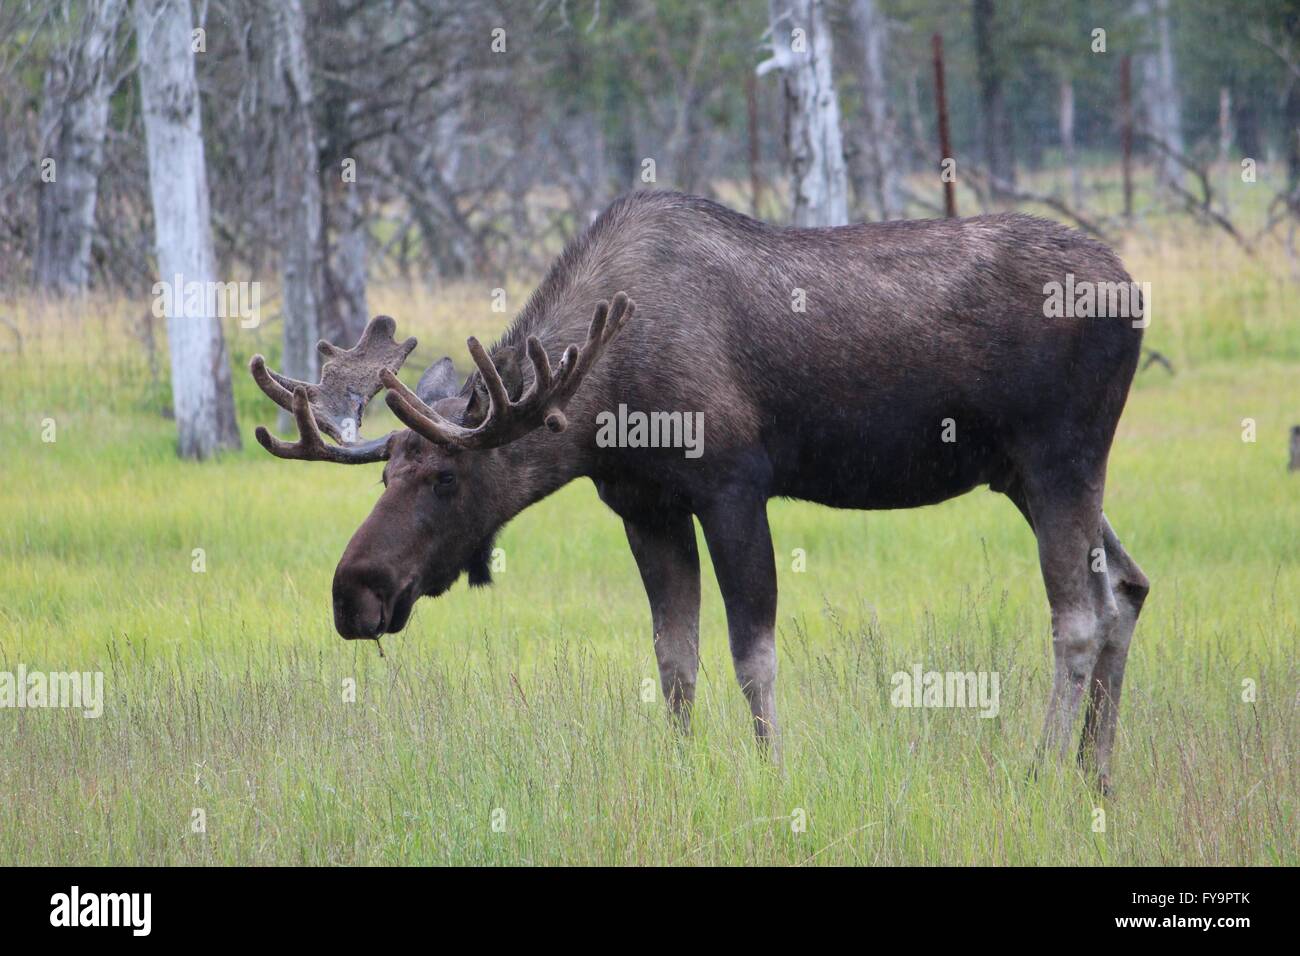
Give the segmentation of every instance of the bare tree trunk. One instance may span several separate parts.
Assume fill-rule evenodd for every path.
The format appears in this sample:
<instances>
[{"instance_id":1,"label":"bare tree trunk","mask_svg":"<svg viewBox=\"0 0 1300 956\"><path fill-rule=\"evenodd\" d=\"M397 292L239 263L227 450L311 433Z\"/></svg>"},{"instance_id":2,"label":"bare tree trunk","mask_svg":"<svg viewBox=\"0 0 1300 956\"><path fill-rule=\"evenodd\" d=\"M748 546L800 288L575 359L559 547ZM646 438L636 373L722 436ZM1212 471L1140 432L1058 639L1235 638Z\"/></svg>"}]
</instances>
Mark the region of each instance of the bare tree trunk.
<instances>
[{"instance_id":1,"label":"bare tree trunk","mask_svg":"<svg viewBox=\"0 0 1300 956\"><path fill-rule=\"evenodd\" d=\"M171 287L166 313L171 364L173 404L179 435L178 451L182 457L206 458L223 448L239 448L228 359L213 296L207 293L216 277L210 223L209 197L198 92L191 49L192 15L188 0L136 0L135 13L140 65L139 71L160 281ZM190 296L186 286L200 291Z\"/></svg>"},{"instance_id":2,"label":"bare tree trunk","mask_svg":"<svg viewBox=\"0 0 1300 956\"><path fill-rule=\"evenodd\" d=\"M464 70L447 76L445 103L433 124L431 132L405 141L414 159L406 167L389 169L389 175L406 200L422 239L423 251L434 271L441 275L460 276L472 274L484 265L484 252L472 227L460 210L457 199L462 177L462 148L467 138L467 109L473 95ZM510 192L515 193L515 215L526 217L525 189L516 183ZM522 177L526 170L514 169L514 175ZM565 167L571 171L576 167L576 163Z\"/></svg>"},{"instance_id":3,"label":"bare tree trunk","mask_svg":"<svg viewBox=\"0 0 1300 956\"><path fill-rule=\"evenodd\" d=\"M1062 79L1060 86L1060 108L1059 113L1060 135L1063 158L1067 168L1073 205L1077 210L1083 207L1083 191L1075 144L1075 106L1073 80L1067 77Z\"/></svg>"},{"instance_id":4,"label":"bare tree trunk","mask_svg":"<svg viewBox=\"0 0 1300 956\"><path fill-rule=\"evenodd\" d=\"M350 348L360 336L369 318L367 293L368 255L368 222L364 198L357 183L342 183L342 201L333 203L331 207L335 221L335 233L333 254L328 273L330 280L327 284L337 318L338 328L332 331L336 338L332 341Z\"/></svg>"},{"instance_id":5,"label":"bare tree trunk","mask_svg":"<svg viewBox=\"0 0 1300 956\"><path fill-rule=\"evenodd\" d=\"M283 371L287 376L314 383L319 375L319 357L315 346L320 338L320 313L323 283L322 210L316 133L312 114L313 96L306 40L306 21L301 0L284 0L274 10L276 33L273 94L278 122L275 156L275 189L278 218L282 224L281 249L284 336Z\"/></svg>"},{"instance_id":6,"label":"bare tree trunk","mask_svg":"<svg viewBox=\"0 0 1300 956\"><path fill-rule=\"evenodd\" d=\"M1159 184L1166 185L1181 182L1183 169L1171 153L1181 154L1184 150L1181 128L1181 115L1170 31L1168 0L1135 0L1134 13L1148 28L1152 46L1137 57L1141 79L1140 97L1142 118L1147 132L1169 148L1155 150L1156 177Z\"/></svg>"},{"instance_id":7,"label":"bare tree trunk","mask_svg":"<svg viewBox=\"0 0 1300 956\"><path fill-rule=\"evenodd\" d=\"M859 86L863 104L863 122L858 125L858 155L861 165L861 182L880 220L898 219L902 215L899 191L895 119L890 109L886 65L888 45L888 27L876 0L853 0L849 12L854 31L861 45L857 61Z\"/></svg>"},{"instance_id":8,"label":"bare tree trunk","mask_svg":"<svg viewBox=\"0 0 1300 956\"><path fill-rule=\"evenodd\" d=\"M928 141L921 103L919 69L914 65L909 69L908 80L908 109L912 146L913 164L923 164L929 161L928 155L921 153L922 145Z\"/></svg>"},{"instance_id":9,"label":"bare tree trunk","mask_svg":"<svg viewBox=\"0 0 1300 956\"><path fill-rule=\"evenodd\" d=\"M1013 144L1013 132L1006 106L1003 84L1004 72L1001 56L995 46L997 34L994 0L973 0L973 23L975 39L976 63L982 116L981 131L986 165L993 178L992 191L996 197L1002 194L998 182L1014 187L1015 179Z\"/></svg>"},{"instance_id":10,"label":"bare tree trunk","mask_svg":"<svg viewBox=\"0 0 1300 956\"><path fill-rule=\"evenodd\" d=\"M1230 214L1229 194L1232 186L1236 179L1236 170L1229 165L1230 152L1232 141L1232 109L1230 89L1225 86L1220 88L1218 127L1219 134L1218 151L1219 178L1222 183L1220 190L1220 204L1225 215Z\"/></svg>"},{"instance_id":11,"label":"bare tree trunk","mask_svg":"<svg viewBox=\"0 0 1300 956\"><path fill-rule=\"evenodd\" d=\"M358 340L369 318L367 300L368 242L367 192L377 177L378 160L367 155L363 169L356 139L364 109L355 86L335 71L328 71L316 114L320 121L316 134L320 167L319 180L322 204L320 237L322 298L319 309L320 337L347 349ZM316 10L326 25L325 39L343 40L360 48L366 43L364 7L347 7L342 0L325 0Z\"/></svg>"},{"instance_id":12,"label":"bare tree trunk","mask_svg":"<svg viewBox=\"0 0 1300 956\"><path fill-rule=\"evenodd\" d=\"M823 0L770 0L773 57L758 66L759 76L773 69L782 70L786 102L786 134L792 170L793 223L799 227L844 225L848 220L847 183L837 95L833 83L833 46Z\"/></svg>"},{"instance_id":13,"label":"bare tree trunk","mask_svg":"<svg viewBox=\"0 0 1300 956\"><path fill-rule=\"evenodd\" d=\"M125 8L125 0L91 0L81 21L80 36L64 62L54 63L46 74L44 112L50 125L42 157L55 160L54 181L42 183L38 197L38 238L34 267L37 287L56 293L82 291L88 286L96 204L112 86L116 29Z\"/></svg>"}]
</instances>

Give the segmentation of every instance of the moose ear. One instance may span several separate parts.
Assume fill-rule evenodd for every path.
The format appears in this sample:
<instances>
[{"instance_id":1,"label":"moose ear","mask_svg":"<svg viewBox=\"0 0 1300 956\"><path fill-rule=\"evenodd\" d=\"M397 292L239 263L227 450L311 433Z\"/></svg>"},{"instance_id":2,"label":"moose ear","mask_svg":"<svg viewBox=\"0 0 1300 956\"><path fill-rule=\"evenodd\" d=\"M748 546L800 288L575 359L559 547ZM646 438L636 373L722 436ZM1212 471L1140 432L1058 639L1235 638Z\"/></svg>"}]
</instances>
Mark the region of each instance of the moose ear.
<instances>
[{"instance_id":1,"label":"moose ear","mask_svg":"<svg viewBox=\"0 0 1300 956\"><path fill-rule=\"evenodd\" d=\"M444 357L425 370L417 384L416 395L427 404L431 405L438 400L456 395L459 390L459 379L451 357Z\"/></svg>"}]
</instances>

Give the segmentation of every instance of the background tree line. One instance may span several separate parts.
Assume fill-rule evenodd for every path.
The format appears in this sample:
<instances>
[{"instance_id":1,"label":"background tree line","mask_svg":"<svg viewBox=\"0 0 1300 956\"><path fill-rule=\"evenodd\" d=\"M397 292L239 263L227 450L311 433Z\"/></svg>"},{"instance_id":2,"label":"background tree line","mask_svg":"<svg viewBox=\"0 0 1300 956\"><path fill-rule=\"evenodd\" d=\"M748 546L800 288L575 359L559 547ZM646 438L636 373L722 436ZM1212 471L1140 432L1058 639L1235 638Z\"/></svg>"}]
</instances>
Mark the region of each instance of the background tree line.
<instances>
[{"instance_id":1,"label":"background tree line","mask_svg":"<svg viewBox=\"0 0 1300 956\"><path fill-rule=\"evenodd\" d=\"M1170 206L1233 222L1211 195L1207 164L1248 157L1286 171L1275 187L1277 220L1300 209L1300 0L770 0L485 0L3 0L0 4L0 288L69 296L100 288L144 296L158 277L273 280L284 321L285 373L314 381L317 337L350 345L368 317L367 283L390 278L425 281L538 270L615 195L633 188L675 188L718 198L767 218L809 224L942 214L932 35L942 34L952 153L986 208L1044 199L1085 227L1101 228L1080 167L1116 162L1125 146L1125 90L1133 105L1126 132L1139 161L1154 166ZM199 457L238 442L221 326L215 317L167 316L181 452ZM1066 172L1047 194L1024 184L1043 168Z\"/></svg>"}]
</instances>

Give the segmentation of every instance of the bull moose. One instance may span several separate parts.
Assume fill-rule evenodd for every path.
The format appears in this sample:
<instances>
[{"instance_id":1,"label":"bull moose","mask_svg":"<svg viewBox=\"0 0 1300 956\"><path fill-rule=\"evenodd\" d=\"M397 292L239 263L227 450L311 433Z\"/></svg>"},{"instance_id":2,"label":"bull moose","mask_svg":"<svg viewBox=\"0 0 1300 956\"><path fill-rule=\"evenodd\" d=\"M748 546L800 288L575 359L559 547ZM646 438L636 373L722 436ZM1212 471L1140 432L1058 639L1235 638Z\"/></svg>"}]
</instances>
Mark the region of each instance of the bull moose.
<instances>
[{"instance_id":1,"label":"bull moose","mask_svg":"<svg viewBox=\"0 0 1300 956\"><path fill-rule=\"evenodd\" d=\"M487 584L493 537L513 516L576 478L588 477L624 526L648 596L663 692L675 721L688 731L698 669L699 562L693 516L700 523L722 592L734 665L764 750L776 745L776 573L765 505L776 496L867 510L929 506L986 484L1015 503L1035 534L1051 614L1055 671L1038 755L1066 761L1080 704L1088 691L1080 760L1093 753L1098 782L1107 788L1125 660L1149 584L1102 512L1109 449L1138 363L1143 323L1108 317L1046 317L1043 293L1052 282L1132 284L1112 250L1065 226L1018 213L808 229L768 225L700 197L644 190L617 199L566 249L495 347L467 340L476 369L462 384L449 357L429 367L412 391L395 374L417 342L394 340L395 321L377 316L350 351L323 342L320 383L288 380L254 355L250 371L266 394L295 417L300 439L287 444L258 427L257 440L278 458L356 463L384 461L384 492L345 549L333 579L334 622L343 638L372 638L402 629L417 598L442 594L465 572L471 585ZM707 432L702 454L597 441L597 416L617 407L702 414ZM368 442L355 436L363 409L379 390L405 428Z\"/></svg>"}]
</instances>

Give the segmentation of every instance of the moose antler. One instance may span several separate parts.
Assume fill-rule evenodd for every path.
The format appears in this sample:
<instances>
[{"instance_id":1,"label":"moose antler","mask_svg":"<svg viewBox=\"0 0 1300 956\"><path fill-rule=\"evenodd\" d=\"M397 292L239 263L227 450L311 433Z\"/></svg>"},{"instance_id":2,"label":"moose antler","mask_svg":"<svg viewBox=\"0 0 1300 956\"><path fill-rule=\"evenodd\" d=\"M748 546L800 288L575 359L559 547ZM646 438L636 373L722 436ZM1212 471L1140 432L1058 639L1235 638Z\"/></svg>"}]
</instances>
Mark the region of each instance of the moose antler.
<instances>
[{"instance_id":1,"label":"moose antler","mask_svg":"<svg viewBox=\"0 0 1300 956\"><path fill-rule=\"evenodd\" d=\"M291 379L267 368L263 355L253 355L249 369L262 390L281 407L293 413L301 437L297 443L288 443L275 438L262 425L256 429L256 439L272 454L284 459L329 461L348 464L378 461L388 458L388 436L370 441L360 441L357 433L366 404L384 386L380 376L397 371L418 342L413 337L399 344L394 338L396 323L390 316L373 317L353 349L345 350L323 340L316 346L323 359L320 383L312 384ZM323 441L322 430L339 444L333 446Z\"/></svg>"},{"instance_id":2,"label":"moose antler","mask_svg":"<svg viewBox=\"0 0 1300 956\"><path fill-rule=\"evenodd\" d=\"M624 292L618 292L611 303L601 302L596 308L585 343L580 350L572 344L565 351L557 369L553 371L547 353L537 338L531 335L527 340L527 352L534 369L534 379L528 391L516 402L511 402L496 366L476 338L468 339L467 346L481 374L490 399L490 410L478 427L468 428L444 418L399 381L393 372L381 369L380 376L388 391L385 400L394 413L404 424L434 443L466 449L487 449L506 444L544 424L551 432L562 432L567 426L564 409L592 366L599 358L610 341L634 313L635 305Z\"/></svg>"}]
</instances>

